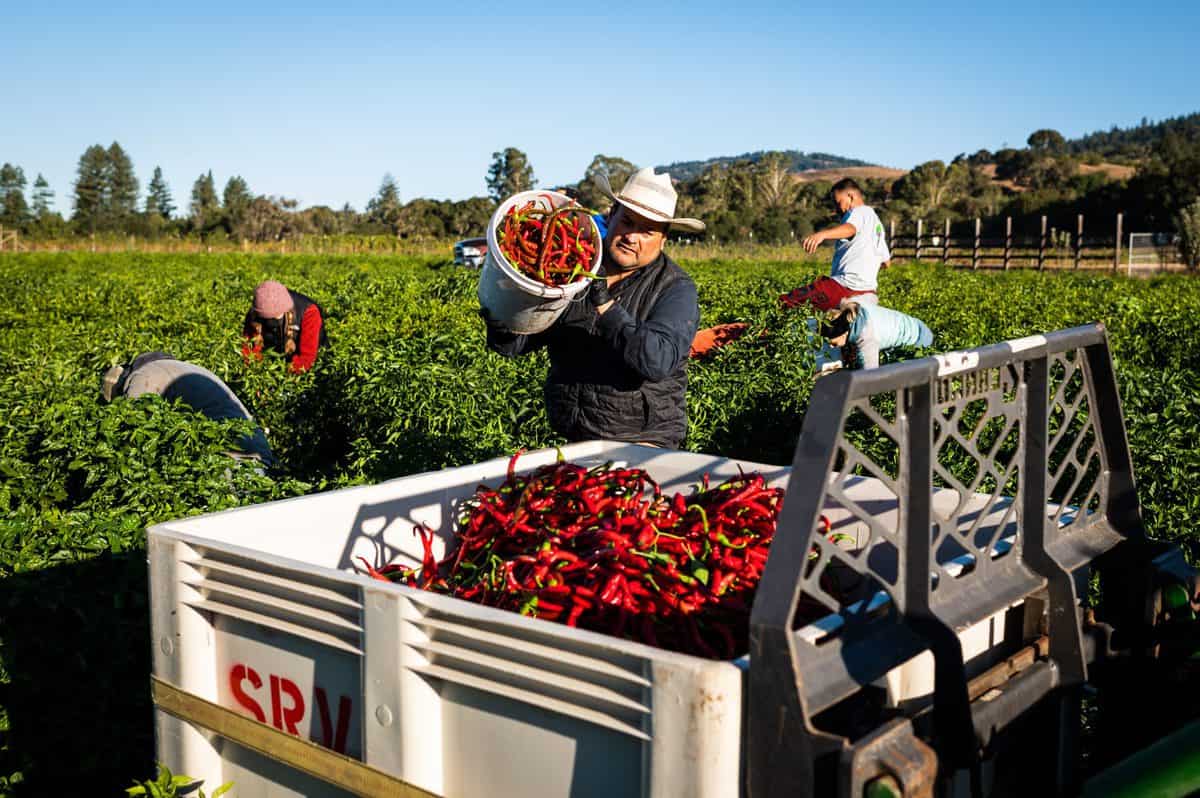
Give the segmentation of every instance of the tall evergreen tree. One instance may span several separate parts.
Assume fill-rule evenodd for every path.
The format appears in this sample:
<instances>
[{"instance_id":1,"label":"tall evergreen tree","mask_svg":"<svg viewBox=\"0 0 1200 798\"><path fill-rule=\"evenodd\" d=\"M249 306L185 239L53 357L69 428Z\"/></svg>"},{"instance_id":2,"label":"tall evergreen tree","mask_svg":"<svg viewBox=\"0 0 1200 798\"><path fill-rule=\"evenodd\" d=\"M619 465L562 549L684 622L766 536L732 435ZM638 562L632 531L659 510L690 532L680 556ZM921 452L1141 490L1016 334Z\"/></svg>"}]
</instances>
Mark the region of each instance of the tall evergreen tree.
<instances>
[{"instance_id":1,"label":"tall evergreen tree","mask_svg":"<svg viewBox=\"0 0 1200 798\"><path fill-rule=\"evenodd\" d=\"M223 202L225 214L230 232L242 224L253 198L246 181L241 176L233 176L227 182L223 192Z\"/></svg>"},{"instance_id":2,"label":"tall evergreen tree","mask_svg":"<svg viewBox=\"0 0 1200 798\"><path fill-rule=\"evenodd\" d=\"M11 227L23 227L30 219L30 215L24 192L26 184L26 179L22 168L5 162L0 168L0 224Z\"/></svg>"},{"instance_id":3,"label":"tall evergreen tree","mask_svg":"<svg viewBox=\"0 0 1200 798\"><path fill-rule=\"evenodd\" d=\"M32 209L36 218L41 219L50 213L54 200L54 193L43 175L39 173L33 185L32 198Z\"/></svg>"},{"instance_id":4,"label":"tall evergreen tree","mask_svg":"<svg viewBox=\"0 0 1200 798\"><path fill-rule=\"evenodd\" d=\"M23 187L25 181L23 171L21 167L5 162L0 168L0 205L4 202L9 192L17 188L18 185Z\"/></svg>"},{"instance_id":5,"label":"tall evergreen tree","mask_svg":"<svg viewBox=\"0 0 1200 798\"><path fill-rule=\"evenodd\" d=\"M78 166L74 200L75 210L73 220L81 231L94 232L103 225L109 203L107 195L108 181L108 152L101 145L92 145L81 156Z\"/></svg>"},{"instance_id":6,"label":"tall evergreen tree","mask_svg":"<svg viewBox=\"0 0 1200 798\"><path fill-rule=\"evenodd\" d=\"M384 175L381 185L377 193L366 205L366 214L369 221L373 223L386 225L395 230L400 215L401 207L400 193L394 177L389 173Z\"/></svg>"},{"instance_id":7,"label":"tall evergreen tree","mask_svg":"<svg viewBox=\"0 0 1200 798\"><path fill-rule=\"evenodd\" d=\"M107 192L109 203L107 211L112 225L116 228L123 228L137 211L137 202L139 191L139 183L135 175L131 159L115 140L108 149Z\"/></svg>"},{"instance_id":8,"label":"tall evergreen tree","mask_svg":"<svg viewBox=\"0 0 1200 798\"><path fill-rule=\"evenodd\" d=\"M147 215L158 215L165 219L169 219L175 208L169 188L162 174L161 167L156 166L149 186L145 204L145 211Z\"/></svg>"},{"instance_id":9,"label":"tall evergreen tree","mask_svg":"<svg viewBox=\"0 0 1200 798\"><path fill-rule=\"evenodd\" d=\"M205 174L202 174L194 183L191 195L191 214L194 226L201 229L207 228L219 217L220 207L211 170Z\"/></svg>"},{"instance_id":10,"label":"tall evergreen tree","mask_svg":"<svg viewBox=\"0 0 1200 798\"><path fill-rule=\"evenodd\" d=\"M525 153L513 147L509 147L502 151L493 153L493 160L487 176L489 195L494 202L501 202L516 193L531 189L536 185L536 180L531 166Z\"/></svg>"}]
</instances>

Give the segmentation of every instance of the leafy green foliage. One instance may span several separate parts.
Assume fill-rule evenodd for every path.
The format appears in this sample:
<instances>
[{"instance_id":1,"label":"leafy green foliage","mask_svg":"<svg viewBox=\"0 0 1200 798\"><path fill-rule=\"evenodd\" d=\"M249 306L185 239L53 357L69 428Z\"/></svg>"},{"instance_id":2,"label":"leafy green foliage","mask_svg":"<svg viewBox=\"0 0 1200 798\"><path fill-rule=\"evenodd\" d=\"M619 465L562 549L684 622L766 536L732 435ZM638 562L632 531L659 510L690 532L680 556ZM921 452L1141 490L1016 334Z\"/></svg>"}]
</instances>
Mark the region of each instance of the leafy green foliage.
<instances>
[{"instance_id":1,"label":"leafy green foliage","mask_svg":"<svg viewBox=\"0 0 1200 798\"><path fill-rule=\"evenodd\" d=\"M443 260L404 257L126 255L29 254L0 257L0 559L0 797L74 794L83 778L97 794L113 794L155 771L148 678L150 662L144 529L164 520L466 463L561 442L548 426L543 405L544 354L509 360L486 352L475 296L477 273L450 268ZM1144 517L1154 537L1180 540L1195 557L1200 498L1192 488L1200 473L1200 285L1182 275L1137 282L1107 275L971 272L905 265L882 273L883 303L927 321L939 350L959 349L1097 320L1110 329ZM804 314L779 310L775 297L819 274L817 264L728 260L684 264L699 286L703 326L744 320L751 332L689 369L689 449L789 464L812 391L813 340ZM245 423L210 421L155 397L101 404L98 383L103 368L154 348L203 365L228 382L266 429L281 470L265 474L223 456L245 430ZM331 344L308 374L288 375L277 356L249 365L241 358L238 332L255 284L270 277L318 299L326 313ZM884 463L894 452L866 427L849 431L857 445Z\"/></svg>"},{"instance_id":2,"label":"leafy green foliage","mask_svg":"<svg viewBox=\"0 0 1200 798\"><path fill-rule=\"evenodd\" d=\"M126 793L132 798L182 798L182 796L194 796L194 798L206 798L206 794L200 787L202 783L184 775L175 775L164 765L160 764L158 777L153 780L146 780L126 789ZM232 788L234 783L230 782L220 786L212 793L211 798L219 798Z\"/></svg>"}]
</instances>

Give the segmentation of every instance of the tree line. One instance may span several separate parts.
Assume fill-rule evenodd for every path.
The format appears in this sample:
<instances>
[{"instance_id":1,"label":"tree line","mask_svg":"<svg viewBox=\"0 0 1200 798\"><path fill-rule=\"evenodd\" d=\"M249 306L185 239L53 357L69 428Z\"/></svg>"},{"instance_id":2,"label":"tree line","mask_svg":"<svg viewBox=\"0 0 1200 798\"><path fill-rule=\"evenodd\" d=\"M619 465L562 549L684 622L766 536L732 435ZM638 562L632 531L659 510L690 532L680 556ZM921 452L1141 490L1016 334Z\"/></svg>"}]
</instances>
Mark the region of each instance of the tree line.
<instances>
[{"instance_id":1,"label":"tree line","mask_svg":"<svg viewBox=\"0 0 1200 798\"><path fill-rule=\"evenodd\" d=\"M494 152L486 177L488 195L454 202L418 198L403 202L398 183L389 173L360 213L348 203L338 210L322 205L301 209L293 199L255 194L241 176L230 177L219 193L210 170L195 179L186 203L179 207L157 165L143 195L131 159L117 141L107 147L92 145L79 159L69 219L54 209L54 194L40 173L26 198L27 179L21 167L6 163L0 169L0 224L36 238L111 233L145 236L224 236L235 240L274 241L309 235L389 235L405 238L439 238L481 235L497 203L513 193L539 186L528 156L515 146ZM1006 148L922 163L897 179L861 178L868 199L884 219L907 225L920 217L930 225L984 217L1000 225L1005 215L1021 221L1047 215L1059 227L1071 229L1077 212L1100 220L1124 212L1127 230L1182 231L1200 211L1200 114L1131 129L1126 139L1117 130L1069 142L1057 131L1045 129L1032 132L1023 148ZM791 242L833 220L828 194L832 181L800 179L796 172L796 152L757 153L687 165L692 176L678 182L679 213L707 221L706 239L719 241ZM586 206L604 210L608 202L595 185L602 174L618 189L636 167L628 159L597 153L576 183L544 187L569 191ZM1121 152L1133 175L1127 177L1101 166L1100 151L1081 148L1080 142L1093 141L1106 152Z\"/></svg>"}]
</instances>

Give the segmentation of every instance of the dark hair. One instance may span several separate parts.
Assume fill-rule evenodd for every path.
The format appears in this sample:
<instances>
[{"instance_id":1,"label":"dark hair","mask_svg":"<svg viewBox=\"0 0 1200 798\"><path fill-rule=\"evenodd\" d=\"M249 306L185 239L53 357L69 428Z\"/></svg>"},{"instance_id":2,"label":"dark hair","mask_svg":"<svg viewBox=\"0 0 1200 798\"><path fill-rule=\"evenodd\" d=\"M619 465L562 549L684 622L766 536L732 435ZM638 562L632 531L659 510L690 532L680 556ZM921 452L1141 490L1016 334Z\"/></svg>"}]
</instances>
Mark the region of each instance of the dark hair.
<instances>
[{"instance_id":1,"label":"dark hair","mask_svg":"<svg viewBox=\"0 0 1200 798\"><path fill-rule=\"evenodd\" d=\"M860 308L860 303L844 300L840 308L829 313L826 321L822 322L819 333L826 339L833 339L849 332L852 326L857 319Z\"/></svg>"},{"instance_id":2,"label":"dark hair","mask_svg":"<svg viewBox=\"0 0 1200 798\"><path fill-rule=\"evenodd\" d=\"M833 319L822 323L820 327L820 333L822 337L831 340L849 332L850 326L850 321L847 317L848 314L842 313Z\"/></svg>"},{"instance_id":3,"label":"dark hair","mask_svg":"<svg viewBox=\"0 0 1200 798\"><path fill-rule=\"evenodd\" d=\"M848 177L844 177L833 185L830 191L830 196L832 197L837 194L849 191L856 191L860 196L864 196L862 189L856 181Z\"/></svg>"}]
</instances>

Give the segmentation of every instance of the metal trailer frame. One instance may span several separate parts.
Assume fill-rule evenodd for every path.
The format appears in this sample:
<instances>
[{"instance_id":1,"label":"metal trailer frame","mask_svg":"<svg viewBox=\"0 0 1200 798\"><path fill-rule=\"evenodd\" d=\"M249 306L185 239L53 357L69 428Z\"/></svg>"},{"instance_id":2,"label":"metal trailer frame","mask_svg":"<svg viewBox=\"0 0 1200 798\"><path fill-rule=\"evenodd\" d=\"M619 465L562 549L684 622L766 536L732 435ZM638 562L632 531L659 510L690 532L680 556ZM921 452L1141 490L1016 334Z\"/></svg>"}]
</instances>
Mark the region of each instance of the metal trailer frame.
<instances>
[{"instance_id":1,"label":"metal trailer frame","mask_svg":"<svg viewBox=\"0 0 1200 798\"><path fill-rule=\"evenodd\" d=\"M939 779L966 768L974 794L982 793L979 763L1007 726L1039 705L1056 713L1053 785L1057 792L1075 789L1080 695L1092 660L1109 652L1113 626L1095 623L1078 595L1092 565L1112 567L1122 595L1106 619L1125 629L1148 623L1151 581L1144 576L1162 550L1147 541L1141 518L1120 399L1105 328L1095 324L944 355L823 377L815 385L792 465L792 484L752 612L746 763L746 794L755 798L804 795L860 796L872 782L902 795L930 795ZM845 708L868 702L863 693L888 670L927 650L933 653L935 681L931 702L853 731L844 721ZM1005 659L973 668L964 659L957 632L1018 605L1027 646ZM872 528L866 546L848 552L828 540L818 522L828 495ZM842 488L855 472L881 479L897 496L896 522L890 526L848 499ZM797 629L799 610L815 602L840 618L820 640ZM850 596L829 590L831 573L850 574L857 588ZM971 484L961 482L947 462L957 459L961 476L967 457L975 463ZM991 493L986 509L969 505L974 492ZM945 566L965 555L973 565L960 572ZM1001 512L1005 521L982 523Z\"/></svg>"}]
</instances>

